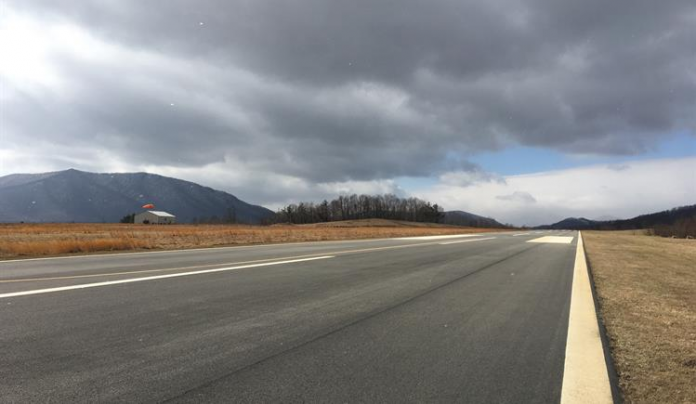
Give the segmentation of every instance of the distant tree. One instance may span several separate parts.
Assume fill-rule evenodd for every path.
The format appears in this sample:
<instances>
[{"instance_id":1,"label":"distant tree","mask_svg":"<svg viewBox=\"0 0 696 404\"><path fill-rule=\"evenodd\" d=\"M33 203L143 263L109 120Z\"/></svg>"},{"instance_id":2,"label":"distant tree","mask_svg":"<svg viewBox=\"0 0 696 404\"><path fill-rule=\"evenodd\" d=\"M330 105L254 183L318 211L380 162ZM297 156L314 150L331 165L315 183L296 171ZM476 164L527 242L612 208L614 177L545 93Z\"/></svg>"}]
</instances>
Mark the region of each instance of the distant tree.
<instances>
[{"instance_id":1,"label":"distant tree","mask_svg":"<svg viewBox=\"0 0 696 404\"><path fill-rule=\"evenodd\" d=\"M330 208L329 204L327 200L323 200L316 208L317 218L319 222L326 222L330 221Z\"/></svg>"},{"instance_id":2,"label":"distant tree","mask_svg":"<svg viewBox=\"0 0 696 404\"><path fill-rule=\"evenodd\" d=\"M237 223L237 218L236 209L233 207L228 207L224 221L224 222L229 224L233 224Z\"/></svg>"},{"instance_id":3,"label":"distant tree","mask_svg":"<svg viewBox=\"0 0 696 404\"><path fill-rule=\"evenodd\" d=\"M665 237L688 238L696 238L696 216L692 217L681 218L672 224L663 224L655 225L649 232L649 234Z\"/></svg>"},{"instance_id":4,"label":"distant tree","mask_svg":"<svg viewBox=\"0 0 696 404\"><path fill-rule=\"evenodd\" d=\"M393 194L381 195L354 195L342 195L331 201L325 200L318 204L307 202L302 202L298 204L291 204L279 209L273 219L274 223L291 223L298 224L376 218L421 222L441 223L444 219L444 210L438 205L415 198L399 198Z\"/></svg>"},{"instance_id":5,"label":"distant tree","mask_svg":"<svg viewBox=\"0 0 696 404\"><path fill-rule=\"evenodd\" d=\"M135 213L131 213L126 215L120 219L120 223L134 223L134 219Z\"/></svg>"}]
</instances>

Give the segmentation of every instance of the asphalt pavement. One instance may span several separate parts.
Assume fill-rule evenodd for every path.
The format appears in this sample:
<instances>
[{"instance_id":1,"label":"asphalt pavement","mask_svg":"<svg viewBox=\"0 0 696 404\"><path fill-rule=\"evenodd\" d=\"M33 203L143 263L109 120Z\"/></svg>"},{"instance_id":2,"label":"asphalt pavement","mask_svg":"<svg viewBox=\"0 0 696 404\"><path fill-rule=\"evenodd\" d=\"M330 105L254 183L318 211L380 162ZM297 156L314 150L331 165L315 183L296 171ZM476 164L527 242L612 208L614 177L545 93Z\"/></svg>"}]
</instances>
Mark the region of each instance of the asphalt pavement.
<instances>
[{"instance_id":1,"label":"asphalt pavement","mask_svg":"<svg viewBox=\"0 0 696 404\"><path fill-rule=\"evenodd\" d=\"M130 253L0 262L0 402L19 403L42 402L266 402L369 403L446 402L551 403L560 401L577 232L506 232L459 237L388 239L253 246L166 252Z\"/></svg>"}]
</instances>

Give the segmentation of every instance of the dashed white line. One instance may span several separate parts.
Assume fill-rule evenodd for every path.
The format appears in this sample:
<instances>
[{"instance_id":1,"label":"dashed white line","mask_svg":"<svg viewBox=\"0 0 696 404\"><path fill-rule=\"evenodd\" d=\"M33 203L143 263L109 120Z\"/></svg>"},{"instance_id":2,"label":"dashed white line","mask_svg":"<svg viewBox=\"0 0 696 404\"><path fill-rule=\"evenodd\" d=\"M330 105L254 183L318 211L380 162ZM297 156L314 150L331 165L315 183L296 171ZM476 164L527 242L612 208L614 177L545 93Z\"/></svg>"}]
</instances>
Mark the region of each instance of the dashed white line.
<instances>
[{"instance_id":1,"label":"dashed white line","mask_svg":"<svg viewBox=\"0 0 696 404\"><path fill-rule=\"evenodd\" d=\"M404 237L393 237L358 239L334 240L325 240L294 242L242 245L215 247L193 248L173 250L143 251L129 251L110 253L93 253L81 255L74 255L47 257L14 259L0 260L0 265L7 264L13 264L32 261L64 260L73 259L96 258L118 258L132 256L177 253L204 252L213 252L222 250L239 249L255 249L269 247L280 247L313 244L319 243L324 244L359 243L367 243L379 241L402 240L427 240L431 237L439 238L468 237L479 236L484 234L467 234L463 235Z\"/></svg>"},{"instance_id":2,"label":"dashed white line","mask_svg":"<svg viewBox=\"0 0 696 404\"><path fill-rule=\"evenodd\" d=\"M100 282L59 287L15 292L0 294L0 299L14 297L74 290L121 284L163 279L187 276L212 273L267 266L296 263L333 258L335 256L320 256L318 257L307 258L252 264L235 266L195 271L135 278L123 279L111 281Z\"/></svg>"},{"instance_id":3,"label":"dashed white line","mask_svg":"<svg viewBox=\"0 0 696 404\"><path fill-rule=\"evenodd\" d=\"M496 239L496 237L490 237L486 238L472 239L463 240L451 241L447 242L443 242L439 243L441 245L445 245L461 243L472 242L488 240Z\"/></svg>"},{"instance_id":4,"label":"dashed white line","mask_svg":"<svg viewBox=\"0 0 696 404\"><path fill-rule=\"evenodd\" d=\"M456 238L475 237L479 237L485 234L458 234L456 235L447 235L429 236L407 237L398 238L395 240L430 240L449 239Z\"/></svg>"}]
</instances>

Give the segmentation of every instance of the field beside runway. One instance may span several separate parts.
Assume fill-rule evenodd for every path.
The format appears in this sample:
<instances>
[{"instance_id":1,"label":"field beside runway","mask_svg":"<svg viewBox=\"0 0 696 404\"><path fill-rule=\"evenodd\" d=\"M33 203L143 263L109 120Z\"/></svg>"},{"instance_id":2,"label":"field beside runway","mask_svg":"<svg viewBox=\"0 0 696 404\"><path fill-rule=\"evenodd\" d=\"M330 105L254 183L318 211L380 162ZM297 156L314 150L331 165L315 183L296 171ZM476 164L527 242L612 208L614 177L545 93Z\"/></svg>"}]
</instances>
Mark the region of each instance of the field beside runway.
<instances>
[{"instance_id":1,"label":"field beside runway","mask_svg":"<svg viewBox=\"0 0 696 404\"><path fill-rule=\"evenodd\" d=\"M238 225L170 225L166 226L118 224L0 224L0 259L24 258L113 251L144 250L166 250L274 243L341 240L479 233L499 230L382 220L358 220L347 222L334 222L329 224L256 226Z\"/></svg>"},{"instance_id":2,"label":"field beside runway","mask_svg":"<svg viewBox=\"0 0 696 404\"><path fill-rule=\"evenodd\" d=\"M602 316L610 342L612 355L619 378L619 384L626 402L645 403L667 402L674 403L696 402L696 333L696 240L680 240L643 235L638 232L610 232L588 231L583 233L587 255L595 282Z\"/></svg>"}]
</instances>

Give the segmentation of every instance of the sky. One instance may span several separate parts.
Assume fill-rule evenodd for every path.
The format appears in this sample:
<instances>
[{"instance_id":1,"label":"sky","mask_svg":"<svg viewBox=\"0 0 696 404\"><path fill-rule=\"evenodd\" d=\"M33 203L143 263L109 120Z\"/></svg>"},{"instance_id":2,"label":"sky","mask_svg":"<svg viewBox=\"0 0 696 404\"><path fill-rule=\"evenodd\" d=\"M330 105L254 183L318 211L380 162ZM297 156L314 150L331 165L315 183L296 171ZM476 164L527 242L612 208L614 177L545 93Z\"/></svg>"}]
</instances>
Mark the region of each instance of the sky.
<instances>
[{"instance_id":1,"label":"sky","mask_svg":"<svg viewBox=\"0 0 696 404\"><path fill-rule=\"evenodd\" d=\"M149 172L186 179L229 192L249 202L277 208L291 202L319 200L347 193L388 193L425 198L450 210L465 210L517 225L550 223L566 217L623 218L696 202L696 3L692 0L582 0L355 0L351 1L301 0L96 1L0 0L0 174L55 171L70 168L99 172Z\"/></svg>"}]
</instances>

